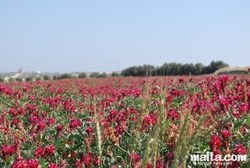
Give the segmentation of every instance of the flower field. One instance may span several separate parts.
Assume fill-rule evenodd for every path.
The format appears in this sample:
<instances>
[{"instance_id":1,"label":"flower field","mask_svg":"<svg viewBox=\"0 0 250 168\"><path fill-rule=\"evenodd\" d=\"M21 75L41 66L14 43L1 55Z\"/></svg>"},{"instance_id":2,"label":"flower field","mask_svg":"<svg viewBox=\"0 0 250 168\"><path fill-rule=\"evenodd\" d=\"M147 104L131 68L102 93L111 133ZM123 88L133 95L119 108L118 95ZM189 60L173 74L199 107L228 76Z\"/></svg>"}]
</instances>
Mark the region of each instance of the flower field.
<instances>
[{"instance_id":1,"label":"flower field","mask_svg":"<svg viewBox=\"0 0 250 168\"><path fill-rule=\"evenodd\" d=\"M124 78L86 79L70 79L45 81L0 83L0 167L25 168L64 168L69 167L83 168L102 167L106 168L130 167L134 168L205 167L190 160L190 154L200 154L212 151L213 157L229 155L246 155L246 161L229 160L226 165L222 159L214 159L209 167L250 167L250 137L249 133L250 125L250 76L208 76L160 77L139 78L133 77Z\"/></svg>"}]
</instances>

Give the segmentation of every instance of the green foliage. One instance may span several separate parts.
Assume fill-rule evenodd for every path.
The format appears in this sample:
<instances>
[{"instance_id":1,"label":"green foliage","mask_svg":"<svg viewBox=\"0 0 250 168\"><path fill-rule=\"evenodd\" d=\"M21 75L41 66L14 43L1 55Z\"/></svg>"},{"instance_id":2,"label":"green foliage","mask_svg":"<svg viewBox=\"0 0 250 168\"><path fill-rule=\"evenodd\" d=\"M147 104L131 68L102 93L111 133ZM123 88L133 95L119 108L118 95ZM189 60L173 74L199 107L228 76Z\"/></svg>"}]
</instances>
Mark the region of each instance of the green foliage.
<instances>
[{"instance_id":1,"label":"green foliage","mask_svg":"<svg viewBox=\"0 0 250 168\"><path fill-rule=\"evenodd\" d=\"M86 78L87 76L88 75L84 72L83 72L79 74L78 77L79 78Z\"/></svg>"},{"instance_id":2,"label":"green foliage","mask_svg":"<svg viewBox=\"0 0 250 168\"><path fill-rule=\"evenodd\" d=\"M29 76L30 77L26 77L25 80L25 81L30 82L28 81L33 81L33 77Z\"/></svg>"},{"instance_id":3,"label":"green foliage","mask_svg":"<svg viewBox=\"0 0 250 168\"><path fill-rule=\"evenodd\" d=\"M144 65L142 66L133 66L123 70L121 73L121 75L126 77L127 76L148 76L152 75L153 69L154 71L154 66L150 65Z\"/></svg>"},{"instance_id":4,"label":"green foliage","mask_svg":"<svg viewBox=\"0 0 250 168\"><path fill-rule=\"evenodd\" d=\"M68 73L64 73L62 74L57 78L60 79L67 79L72 78L74 77L70 74Z\"/></svg>"},{"instance_id":5,"label":"green foliage","mask_svg":"<svg viewBox=\"0 0 250 168\"><path fill-rule=\"evenodd\" d=\"M20 77L17 77L15 80L20 82L20 81L24 80Z\"/></svg>"},{"instance_id":6,"label":"green foliage","mask_svg":"<svg viewBox=\"0 0 250 168\"><path fill-rule=\"evenodd\" d=\"M44 81L45 80L50 80L50 76L46 74L43 76Z\"/></svg>"},{"instance_id":7,"label":"green foliage","mask_svg":"<svg viewBox=\"0 0 250 168\"><path fill-rule=\"evenodd\" d=\"M16 80L14 78L10 78L9 77L8 82L14 82Z\"/></svg>"},{"instance_id":8,"label":"green foliage","mask_svg":"<svg viewBox=\"0 0 250 168\"><path fill-rule=\"evenodd\" d=\"M114 77L118 77L119 75L120 74L116 72L112 72L111 76Z\"/></svg>"},{"instance_id":9,"label":"green foliage","mask_svg":"<svg viewBox=\"0 0 250 168\"><path fill-rule=\"evenodd\" d=\"M59 79L59 76L57 75L53 75L53 80L55 80Z\"/></svg>"},{"instance_id":10,"label":"green foliage","mask_svg":"<svg viewBox=\"0 0 250 168\"><path fill-rule=\"evenodd\" d=\"M0 82L4 82L5 81L4 78L0 78Z\"/></svg>"},{"instance_id":11,"label":"green foliage","mask_svg":"<svg viewBox=\"0 0 250 168\"><path fill-rule=\"evenodd\" d=\"M101 74L98 72L94 72L90 74L90 78L106 78L108 75L105 73L101 73Z\"/></svg>"},{"instance_id":12,"label":"green foliage","mask_svg":"<svg viewBox=\"0 0 250 168\"><path fill-rule=\"evenodd\" d=\"M205 66L201 63L191 64L193 63L188 63L184 64L172 62L170 63L165 63L160 67L155 67L151 65L136 66L132 66L123 70L120 74L125 77L130 76L167 76L186 75L196 75L209 74L213 73L217 70L224 67L230 66L222 61L212 61L209 66Z\"/></svg>"}]
</instances>

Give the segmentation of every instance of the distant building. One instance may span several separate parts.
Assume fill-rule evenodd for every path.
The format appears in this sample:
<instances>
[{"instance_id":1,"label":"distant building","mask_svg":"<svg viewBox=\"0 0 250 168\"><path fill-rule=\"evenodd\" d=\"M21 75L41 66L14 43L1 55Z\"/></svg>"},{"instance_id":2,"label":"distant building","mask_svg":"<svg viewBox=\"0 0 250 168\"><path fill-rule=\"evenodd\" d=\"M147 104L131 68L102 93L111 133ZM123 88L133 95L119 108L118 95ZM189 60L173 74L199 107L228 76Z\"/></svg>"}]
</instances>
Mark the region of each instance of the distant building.
<instances>
[{"instance_id":1,"label":"distant building","mask_svg":"<svg viewBox=\"0 0 250 168\"><path fill-rule=\"evenodd\" d=\"M23 74L24 72L25 71L21 68L18 70L18 74Z\"/></svg>"}]
</instances>

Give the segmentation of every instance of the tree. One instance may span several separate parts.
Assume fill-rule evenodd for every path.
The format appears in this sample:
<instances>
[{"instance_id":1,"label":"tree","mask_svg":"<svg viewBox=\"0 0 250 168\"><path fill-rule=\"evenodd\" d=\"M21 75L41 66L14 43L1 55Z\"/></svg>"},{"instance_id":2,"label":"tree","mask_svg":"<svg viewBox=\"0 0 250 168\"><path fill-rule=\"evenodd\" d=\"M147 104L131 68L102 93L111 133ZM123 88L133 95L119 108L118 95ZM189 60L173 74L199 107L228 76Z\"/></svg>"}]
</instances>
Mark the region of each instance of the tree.
<instances>
[{"instance_id":1,"label":"tree","mask_svg":"<svg viewBox=\"0 0 250 168\"><path fill-rule=\"evenodd\" d=\"M43 77L44 80L50 80L50 76L47 74L46 73Z\"/></svg>"},{"instance_id":2,"label":"tree","mask_svg":"<svg viewBox=\"0 0 250 168\"><path fill-rule=\"evenodd\" d=\"M4 82L5 81L4 78L0 78L0 82Z\"/></svg>"},{"instance_id":3,"label":"tree","mask_svg":"<svg viewBox=\"0 0 250 168\"><path fill-rule=\"evenodd\" d=\"M41 77L37 77L36 80L37 81L41 81Z\"/></svg>"},{"instance_id":4,"label":"tree","mask_svg":"<svg viewBox=\"0 0 250 168\"><path fill-rule=\"evenodd\" d=\"M12 82L16 80L15 79L11 77L8 79L8 82Z\"/></svg>"},{"instance_id":5,"label":"tree","mask_svg":"<svg viewBox=\"0 0 250 168\"><path fill-rule=\"evenodd\" d=\"M30 82L28 81L33 81L33 77L29 76L25 78L25 81Z\"/></svg>"},{"instance_id":6,"label":"tree","mask_svg":"<svg viewBox=\"0 0 250 168\"><path fill-rule=\"evenodd\" d=\"M79 78L86 78L87 76L88 75L84 72L83 72L79 74L78 77Z\"/></svg>"},{"instance_id":7,"label":"tree","mask_svg":"<svg viewBox=\"0 0 250 168\"><path fill-rule=\"evenodd\" d=\"M72 78L74 77L70 74L68 73L64 73L62 74L57 78L60 79L67 79Z\"/></svg>"},{"instance_id":8,"label":"tree","mask_svg":"<svg viewBox=\"0 0 250 168\"><path fill-rule=\"evenodd\" d=\"M112 72L111 76L114 77L118 77L119 75L119 73L117 72Z\"/></svg>"},{"instance_id":9,"label":"tree","mask_svg":"<svg viewBox=\"0 0 250 168\"><path fill-rule=\"evenodd\" d=\"M16 81L20 81L19 82L24 80L20 77L18 77L17 76Z\"/></svg>"},{"instance_id":10,"label":"tree","mask_svg":"<svg viewBox=\"0 0 250 168\"><path fill-rule=\"evenodd\" d=\"M57 75L53 75L53 80L55 80L59 79L59 76Z\"/></svg>"},{"instance_id":11,"label":"tree","mask_svg":"<svg viewBox=\"0 0 250 168\"><path fill-rule=\"evenodd\" d=\"M99 72L94 72L90 74L90 78L98 78L99 74Z\"/></svg>"},{"instance_id":12,"label":"tree","mask_svg":"<svg viewBox=\"0 0 250 168\"><path fill-rule=\"evenodd\" d=\"M223 68L228 67L230 66L222 61L212 61L210 64L210 73L213 73L217 70Z\"/></svg>"}]
</instances>

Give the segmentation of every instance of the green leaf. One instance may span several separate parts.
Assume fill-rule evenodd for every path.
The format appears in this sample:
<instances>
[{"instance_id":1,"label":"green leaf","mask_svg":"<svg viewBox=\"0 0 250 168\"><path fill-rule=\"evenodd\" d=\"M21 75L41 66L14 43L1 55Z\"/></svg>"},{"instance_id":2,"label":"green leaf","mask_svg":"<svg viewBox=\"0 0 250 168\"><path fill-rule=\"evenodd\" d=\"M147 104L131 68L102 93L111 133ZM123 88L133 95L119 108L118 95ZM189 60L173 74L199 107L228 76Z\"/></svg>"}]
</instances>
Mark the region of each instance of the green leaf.
<instances>
[{"instance_id":1,"label":"green leaf","mask_svg":"<svg viewBox=\"0 0 250 168\"><path fill-rule=\"evenodd\" d=\"M83 140L81 135L77 134L70 134L68 138L68 141L70 139L74 139L78 141L82 141Z\"/></svg>"},{"instance_id":2,"label":"green leaf","mask_svg":"<svg viewBox=\"0 0 250 168\"><path fill-rule=\"evenodd\" d=\"M246 122L250 128L250 116L247 116L246 118Z\"/></svg>"},{"instance_id":3,"label":"green leaf","mask_svg":"<svg viewBox=\"0 0 250 168\"><path fill-rule=\"evenodd\" d=\"M234 130L238 130L242 125L242 123L240 122L236 122L234 125Z\"/></svg>"},{"instance_id":4,"label":"green leaf","mask_svg":"<svg viewBox=\"0 0 250 168\"><path fill-rule=\"evenodd\" d=\"M13 158L9 157L5 160L5 161L8 165L12 163L11 162L13 161Z\"/></svg>"}]
</instances>

